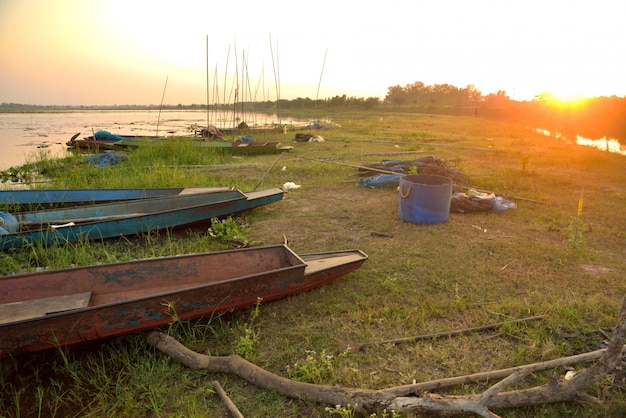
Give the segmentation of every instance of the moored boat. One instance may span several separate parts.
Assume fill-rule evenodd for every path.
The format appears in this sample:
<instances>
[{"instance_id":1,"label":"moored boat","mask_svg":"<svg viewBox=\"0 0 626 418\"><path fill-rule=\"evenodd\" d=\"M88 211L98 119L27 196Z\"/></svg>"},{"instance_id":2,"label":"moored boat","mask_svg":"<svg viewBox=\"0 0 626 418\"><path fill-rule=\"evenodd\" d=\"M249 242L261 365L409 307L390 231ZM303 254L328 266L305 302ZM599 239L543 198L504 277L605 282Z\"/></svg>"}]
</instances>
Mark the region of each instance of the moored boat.
<instances>
[{"instance_id":1,"label":"moored boat","mask_svg":"<svg viewBox=\"0 0 626 418\"><path fill-rule=\"evenodd\" d=\"M284 245L271 246L167 257L65 269L0 277L0 357L89 342L165 326L177 320L191 319L216 313L254 306L260 297L264 303L313 289L358 269L368 257L360 249L311 254L299 256Z\"/></svg>"},{"instance_id":2,"label":"moored boat","mask_svg":"<svg viewBox=\"0 0 626 418\"><path fill-rule=\"evenodd\" d=\"M240 155L249 155L270 154L288 151L294 147L288 146L282 146L280 141L242 141L212 140L191 139L190 143L195 147L201 148L218 149L222 151ZM118 150L120 146L136 147L162 144L167 143L167 140L161 141L154 141L139 139L128 138L115 144Z\"/></svg>"},{"instance_id":3,"label":"moored boat","mask_svg":"<svg viewBox=\"0 0 626 418\"><path fill-rule=\"evenodd\" d=\"M74 135L70 140L66 142L66 146L70 149L76 149L85 152L97 153L112 150L119 150L126 147L139 145L131 141L153 141L163 139L162 137L150 136L120 135L116 135L106 131L96 131L93 135L78 139L79 133ZM128 140L130 141L124 144L124 140Z\"/></svg>"}]
</instances>

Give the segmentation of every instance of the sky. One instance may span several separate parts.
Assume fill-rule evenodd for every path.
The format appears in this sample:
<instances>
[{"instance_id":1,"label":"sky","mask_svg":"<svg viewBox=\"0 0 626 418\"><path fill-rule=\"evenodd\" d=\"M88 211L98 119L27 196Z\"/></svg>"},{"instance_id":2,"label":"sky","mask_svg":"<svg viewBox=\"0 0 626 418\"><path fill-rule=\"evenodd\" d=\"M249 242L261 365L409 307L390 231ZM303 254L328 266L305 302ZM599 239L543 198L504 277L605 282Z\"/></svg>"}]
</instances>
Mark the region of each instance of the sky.
<instances>
[{"instance_id":1,"label":"sky","mask_svg":"<svg viewBox=\"0 0 626 418\"><path fill-rule=\"evenodd\" d=\"M0 102L44 105L207 104L207 93L210 103L233 103L236 91L238 100L321 99L337 96L384 98L390 87L422 82L427 85L450 84L460 88L473 85L485 95L503 90L513 100L528 100L547 91L560 98L626 95L626 56L624 52L623 11L615 0L580 1L576 0L443 0L327 1L304 2L269 0L208 1L204 0L0 0Z\"/></svg>"}]
</instances>

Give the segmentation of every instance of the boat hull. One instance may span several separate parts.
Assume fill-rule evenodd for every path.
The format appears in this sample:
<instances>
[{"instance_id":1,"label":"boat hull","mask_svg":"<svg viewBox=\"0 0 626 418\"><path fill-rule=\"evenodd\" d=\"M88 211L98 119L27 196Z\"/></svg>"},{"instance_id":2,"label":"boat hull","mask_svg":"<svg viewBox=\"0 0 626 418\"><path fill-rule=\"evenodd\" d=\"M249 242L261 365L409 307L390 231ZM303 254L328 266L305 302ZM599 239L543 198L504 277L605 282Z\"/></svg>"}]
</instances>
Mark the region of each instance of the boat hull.
<instances>
[{"instance_id":1,"label":"boat hull","mask_svg":"<svg viewBox=\"0 0 626 418\"><path fill-rule=\"evenodd\" d=\"M72 204L89 204L161 197L200 193L219 192L233 190L227 187L199 187L197 188L129 188L107 189L65 189L33 190L0 190L0 203L8 205L49 205Z\"/></svg>"},{"instance_id":2,"label":"boat hull","mask_svg":"<svg viewBox=\"0 0 626 418\"><path fill-rule=\"evenodd\" d=\"M239 155L249 155L272 154L288 151L289 147L281 147L281 142L277 141L264 142L260 141L245 142L239 141L212 141L192 140L191 143L194 147L216 149L226 152ZM114 146L131 146L135 147L147 145L157 145L167 143L166 141L152 141L129 139L125 139L119 142Z\"/></svg>"},{"instance_id":3,"label":"boat hull","mask_svg":"<svg viewBox=\"0 0 626 418\"><path fill-rule=\"evenodd\" d=\"M0 249L4 250L24 247L28 245L44 245L74 243L83 240L97 240L144 233L169 228L173 228L208 221L212 218L230 215L281 200L283 193L281 189L269 189L264 191L244 193L237 190L232 190L214 193L202 193L171 197L136 200L126 202L95 205L43 211L18 213L14 215L21 225L30 225L31 229L0 236Z\"/></svg>"},{"instance_id":4,"label":"boat hull","mask_svg":"<svg viewBox=\"0 0 626 418\"><path fill-rule=\"evenodd\" d=\"M198 318L220 312L241 309L255 305L259 299L268 302L318 287L359 268L368 257L358 250L298 256L284 245L273 246L160 258L0 277L0 357L84 343L165 326L179 320ZM11 318L11 305L44 298L60 297L88 292L89 306L27 318ZM338 262L331 260L338 254L342 254Z\"/></svg>"}]
</instances>

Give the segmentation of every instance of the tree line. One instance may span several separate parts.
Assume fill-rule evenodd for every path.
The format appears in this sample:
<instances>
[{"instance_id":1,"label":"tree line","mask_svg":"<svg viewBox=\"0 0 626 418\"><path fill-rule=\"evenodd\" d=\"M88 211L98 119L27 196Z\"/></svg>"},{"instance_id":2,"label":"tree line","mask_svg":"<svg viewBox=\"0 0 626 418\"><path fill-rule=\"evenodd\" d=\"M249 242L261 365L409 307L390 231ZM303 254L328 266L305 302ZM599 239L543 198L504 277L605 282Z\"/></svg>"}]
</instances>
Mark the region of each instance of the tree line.
<instances>
[{"instance_id":1,"label":"tree line","mask_svg":"<svg viewBox=\"0 0 626 418\"><path fill-rule=\"evenodd\" d=\"M626 97L596 97L572 101L561 101L548 92L539 93L531 101L514 101L503 91L484 95L473 85L461 88L448 84L426 85L422 82L416 82L403 87L397 86L389 87L383 104L391 109L427 113L439 113L488 117L522 124L563 134L571 138L577 135L592 139L607 138L614 138L623 143L626 139Z\"/></svg>"}]
</instances>

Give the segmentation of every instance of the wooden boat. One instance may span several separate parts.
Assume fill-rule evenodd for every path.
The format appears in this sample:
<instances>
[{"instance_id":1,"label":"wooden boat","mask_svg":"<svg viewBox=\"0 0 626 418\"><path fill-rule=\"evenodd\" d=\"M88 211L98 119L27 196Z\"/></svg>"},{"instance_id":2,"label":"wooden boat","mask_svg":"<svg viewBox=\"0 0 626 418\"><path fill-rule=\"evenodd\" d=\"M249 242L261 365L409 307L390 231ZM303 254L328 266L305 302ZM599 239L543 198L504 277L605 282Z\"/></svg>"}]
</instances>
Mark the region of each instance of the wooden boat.
<instances>
[{"instance_id":1,"label":"wooden boat","mask_svg":"<svg viewBox=\"0 0 626 418\"><path fill-rule=\"evenodd\" d=\"M272 246L148 259L129 262L81 267L0 277L0 357L89 342L169 325L177 320L191 319L216 313L254 306L259 298L265 303L319 287L359 268L368 256L357 249L299 256L283 245Z\"/></svg>"},{"instance_id":2,"label":"wooden boat","mask_svg":"<svg viewBox=\"0 0 626 418\"><path fill-rule=\"evenodd\" d=\"M58 243L69 243L87 239L94 240L138 234L161 229L172 228L207 221L214 217L221 217L240 212L281 200L284 192L280 188L244 193L238 190L172 196L66 208L17 213L13 214L19 223L19 231L0 235L0 251L30 245L46 245Z\"/></svg>"},{"instance_id":3,"label":"wooden boat","mask_svg":"<svg viewBox=\"0 0 626 418\"><path fill-rule=\"evenodd\" d=\"M229 142L231 141L196 141L200 147L209 147L218 148L227 152L231 152L234 154L240 154L253 155L277 153L285 151L288 151L294 147L282 146L280 141L263 142L253 141L249 142L237 141Z\"/></svg>"},{"instance_id":4,"label":"wooden boat","mask_svg":"<svg viewBox=\"0 0 626 418\"><path fill-rule=\"evenodd\" d=\"M111 140L90 140L86 139L76 139L66 142L66 146L70 149L78 150L83 152L94 153L103 152L109 150L119 150L119 148L114 145L119 141Z\"/></svg>"},{"instance_id":5,"label":"wooden boat","mask_svg":"<svg viewBox=\"0 0 626 418\"><path fill-rule=\"evenodd\" d=\"M66 146L70 149L74 149L86 152L98 153L99 152L104 152L108 150L119 150L128 147L134 147L140 144L132 141L146 141L144 142L160 140L164 137L148 136L122 135L115 135L105 131L98 131L93 135L78 139L79 134L75 134L70 140L66 142ZM129 142L124 143L124 140L128 140Z\"/></svg>"},{"instance_id":6,"label":"wooden boat","mask_svg":"<svg viewBox=\"0 0 626 418\"><path fill-rule=\"evenodd\" d=\"M196 188L126 188L104 189L58 189L36 190L0 190L0 205L47 205L70 204L76 205L80 204L99 203L171 196L179 196L189 194L217 192L232 190L232 188L226 187L198 187Z\"/></svg>"},{"instance_id":7,"label":"wooden boat","mask_svg":"<svg viewBox=\"0 0 626 418\"><path fill-rule=\"evenodd\" d=\"M249 155L272 154L287 151L293 148L289 146L281 146L281 142L277 141L271 141L267 142L261 141L252 141L248 142L240 141L210 140L205 141L200 139L194 138L189 141L194 146L200 148L205 148L218 149L222 151L240 155ZM161 141L146 140L140 139L127 138L114 144L115 149L119 150L121 146L140 147L138 146L153 145L167 143L167 140Z\"/></svg>"}]
</instances>

